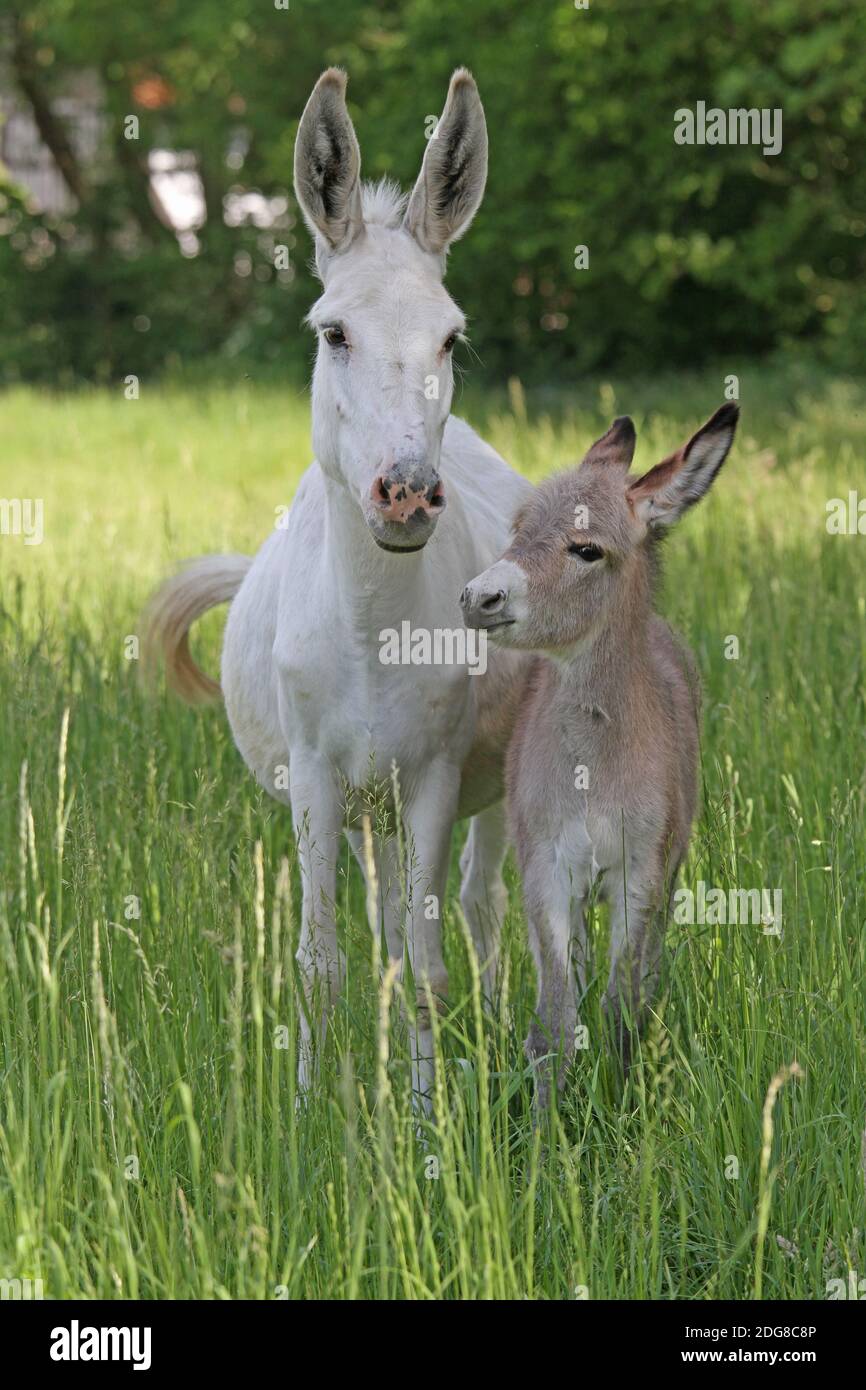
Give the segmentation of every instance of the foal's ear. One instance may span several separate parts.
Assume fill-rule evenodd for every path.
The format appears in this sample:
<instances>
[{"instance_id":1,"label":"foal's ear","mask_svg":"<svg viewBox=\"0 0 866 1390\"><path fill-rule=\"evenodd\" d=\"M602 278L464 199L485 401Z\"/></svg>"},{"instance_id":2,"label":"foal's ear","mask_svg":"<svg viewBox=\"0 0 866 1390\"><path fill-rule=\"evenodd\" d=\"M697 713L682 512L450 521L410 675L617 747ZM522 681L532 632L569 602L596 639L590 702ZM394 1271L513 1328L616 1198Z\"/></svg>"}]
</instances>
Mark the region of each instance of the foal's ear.
<instances>
[{"instance_id":1,"label":"foal's ear","mask_svg":"<svg viewBox=\"0 0 866 1390\"><path fill-rule=\"evenodd\" d=\"M360 153L357 140L345 103L346 75L341 69L330 68L321 75L307 103L301 119L295 144L294 165L294 184L296 196L310 231L317 240L317 249L335 253L346 250L363 229L360 177Z\"/></svg>"},{"instance_id":2,"label":"foal's ear","mask_svg":"<svg viewBox=\"0 0 866 1390\"><path fill-rule=\"evenodd\" d=\"M636 441L635 427L630 417L626 416L616 418L606 433L593 444L585 456L583 462L618 467L625 471L629 468L633 458Z\"/></svg>"},{"instance_id":3,"label":"foal's ear","mask_svg":"<svg viewBox=\"0 0 866 1390\"><path fill-rule=\"evenodd\" d=\"M705 495L726 458L733 441L739 414L738 405L728 403L719 409L682 448L630 485L627 494L636 514L649 528L672 525L690 507Z\"/></svg>"},{"instance_id":4,"label":"foal's ear","mask_svg":"<svg viewBox=\"0 0 866 1390\"><path fill-rule=\"evenodd\" d=\"M466 231L482 199L487 175L487 135L485 117L475 81L467 69L456 69L452 76L443 112L427 146L420 174L409 201L403 225L426 251L440 255Z\"/></svg>"}]
</instances>

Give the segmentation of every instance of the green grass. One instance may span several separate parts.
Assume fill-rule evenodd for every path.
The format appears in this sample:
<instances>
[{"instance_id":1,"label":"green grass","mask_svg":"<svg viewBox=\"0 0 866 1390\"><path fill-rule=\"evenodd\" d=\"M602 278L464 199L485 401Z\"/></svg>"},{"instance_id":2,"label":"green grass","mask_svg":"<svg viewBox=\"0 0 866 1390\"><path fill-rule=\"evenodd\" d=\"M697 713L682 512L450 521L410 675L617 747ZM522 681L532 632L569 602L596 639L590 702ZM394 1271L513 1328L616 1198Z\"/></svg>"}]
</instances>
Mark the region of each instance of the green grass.
<instances>
[{"instance_id":1,"label":"green grass","mask_svg":"<svg viewBox=\"0 0 866 1390\"><path fill-rule=\"evenodd\" d=\"M514 869L500 1000L482 1011L451 885L444 923L454 1011L442 1020L437 1114L422 1146L415 1140L400 1001L381 996L356 868L342 864L339 910L350 966L315 1095L305 1112L295 1106L293 948L298 898L288 816L253 786L219 708L196 712L142 690L125 648L150 588L187 555L215 549L254 550L293 491L308 458L307 399L276 385L147 388L136 403L116 391L54 397L20 389L3 396L4 493L45 499L45 543L0 536L0 1277L42 1276L47 1296L413 1298L824 1298L828 1278L866 1270L863 1168L866 868L864 717L866 538L828 536L824 503L863 483L866 386L779 367L743 372L741 435L712 495L668 543L662 608L692 645L704 677L703 802L684 882L784 890L782 939L750 926L670 926L667 982L640 1059L624 1089L608 1056L584 1051L549 1132L533 1132L522 1041L534 990ZM467 397L461 408L516 465L536 477L578 456L617 412L633 413L639 430L638 464L648 466L679 443L722 399L723 371L694 377L584 385L567 398ZM772 1078L795 1059L803 1070L775 1098L771 1146L762 1171L762 1110ZM221 617L210 616L196 636L201 661L216 670ZM739 660L725 659L727 636L739 637Z\"/></svg>"}]
</instances>

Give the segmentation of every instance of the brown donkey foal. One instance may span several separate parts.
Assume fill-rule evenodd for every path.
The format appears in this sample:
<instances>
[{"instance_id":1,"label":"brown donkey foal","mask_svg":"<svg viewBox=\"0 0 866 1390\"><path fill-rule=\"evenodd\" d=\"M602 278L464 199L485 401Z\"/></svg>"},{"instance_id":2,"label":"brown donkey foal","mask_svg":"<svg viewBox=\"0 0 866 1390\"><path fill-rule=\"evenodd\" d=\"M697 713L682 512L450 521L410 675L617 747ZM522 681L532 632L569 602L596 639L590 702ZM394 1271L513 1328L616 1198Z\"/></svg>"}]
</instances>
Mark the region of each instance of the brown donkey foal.
<instances>
[{"instance_id":1,"label":"brown donkey foal","mask_svg":"<svg viewBox=\"0 0 866 1390\"><path fill-rule=\"evenodd\" d=\"M513 542L503 558L467 585L460 599L467 625L485 630L499 646L540 652L518 717L507 760L509 819L522 878L531 943L538 974L538 1004L525 1049L537 1066L537 1103L549 1103L550 1056L564 1046L567 1066L578 1022L578 993L586 989L586 902L596 879L611 908L610 972L604 1002L628 1065L632 1030L639 1027L653 996L674 881L687 848L696 803L699 690L693 661L652 607L658 538L708 491L731 446L739 414L735 404L723 405L685 445L642 477L629 477L636 435L630 418L621 417L589 451L578 469L542 482L515 518Z\"/></svg>"}]
</instances>

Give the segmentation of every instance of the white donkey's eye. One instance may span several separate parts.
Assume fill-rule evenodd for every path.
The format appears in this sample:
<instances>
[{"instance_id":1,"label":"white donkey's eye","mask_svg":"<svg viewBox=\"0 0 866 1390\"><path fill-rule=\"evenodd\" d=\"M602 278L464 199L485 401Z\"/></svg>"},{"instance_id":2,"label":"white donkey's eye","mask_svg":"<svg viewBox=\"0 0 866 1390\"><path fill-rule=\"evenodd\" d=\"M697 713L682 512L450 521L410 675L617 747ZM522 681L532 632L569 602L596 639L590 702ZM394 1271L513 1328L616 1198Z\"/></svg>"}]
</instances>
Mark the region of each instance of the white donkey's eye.
<instances>
[{"instance_id":1,"label":"white donkey's eye","mask_svg":"<svg viewBox=\"0 0 866 1390\"><path fill-rule=\"evenodd\" d=\"M458 331L453 331L446 339L442 347L442 353L447 354L453 350L459 336Z\"/></svg>"},{"instance_id":2,"label":"white donkey's eye","mask_svg":"<svg viewBox=\"0 0 866 1390\"><path fill-rule=\"evenodd\" d=\"M346 337L342 328L338 325L331 325L325 329L323 335L326 341L331 347L338 348L346 345Z\"/></svg>"}]
</instances>

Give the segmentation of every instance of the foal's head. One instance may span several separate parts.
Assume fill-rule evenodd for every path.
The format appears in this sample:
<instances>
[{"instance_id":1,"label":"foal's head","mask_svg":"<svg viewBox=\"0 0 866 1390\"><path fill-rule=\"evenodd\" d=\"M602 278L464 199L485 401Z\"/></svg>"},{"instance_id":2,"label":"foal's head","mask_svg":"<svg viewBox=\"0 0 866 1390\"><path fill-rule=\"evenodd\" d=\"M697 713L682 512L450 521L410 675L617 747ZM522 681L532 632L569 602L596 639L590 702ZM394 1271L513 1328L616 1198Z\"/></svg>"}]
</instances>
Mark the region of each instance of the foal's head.
<instances>
[{"instance_id":1,"label":"foal's head","mask_svg":"<svg viewBox=\"0 0 866 1390\"><path fill-rule=\"evenodd\" d=\"M480 202L486 180L487 138L483 111L474 80L465 69L453 74L443 112L428 144L417 183L407 202L392 184L361 185L359 147L345 103L346 75L332 68L320 77L303 113L295 148L295 191L315 243L317 268L324 290L307 317L319 340L313 383L313 447L324 472L346 486L360 508L376 543L385 549L404 552L424 547L447 501L439 471L440 447L453 392L451 351L466 322L442 284L447 248L466 230Z\"/></svg>"},{"instance_id":2,"label":"foal's head","mask_svg":"<svg viewBox=\"0 0 866 1390\"><path fill-rule=\"evenodd\" d=\"M722 406L686 444L639 479L628 475L637 437L631 419L621 416L591 448L578 469L543 481L516 517L512 543L503 558L467 585L460 598L467 626L483 628L504 646L534 650L572 651L611 621L622 620L648 604L651 549L654 539L706 493L730 450L738 417L738 407L730 403Z\"/></svg>"}]
</instances>

